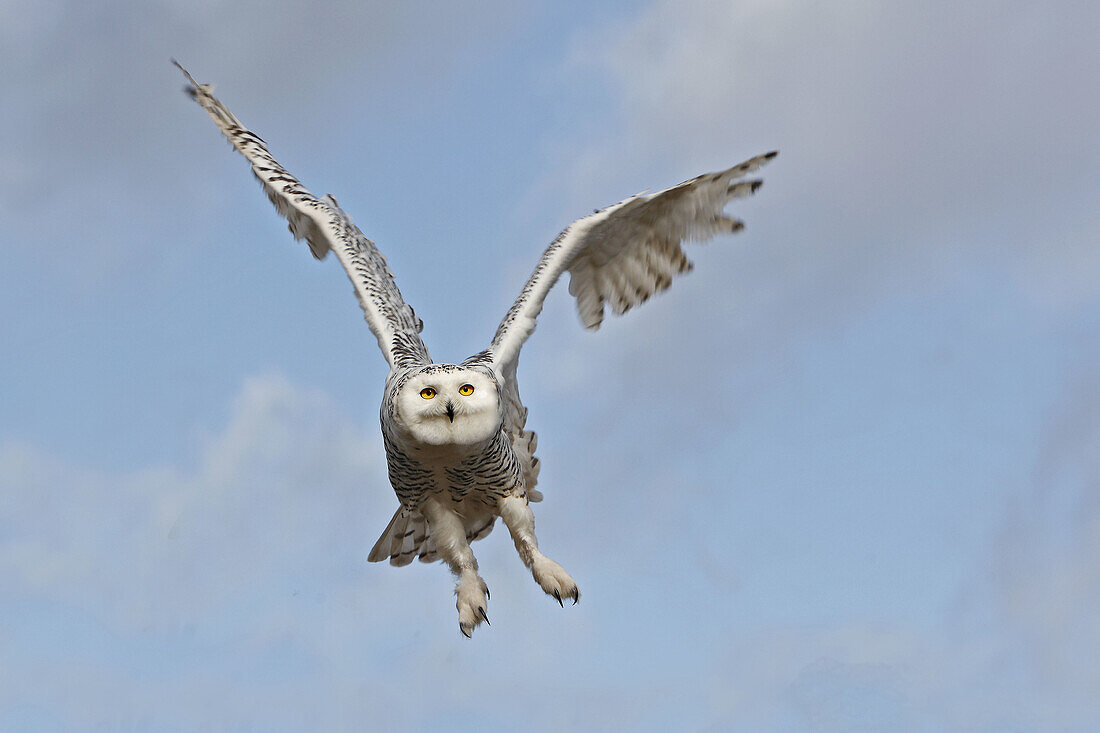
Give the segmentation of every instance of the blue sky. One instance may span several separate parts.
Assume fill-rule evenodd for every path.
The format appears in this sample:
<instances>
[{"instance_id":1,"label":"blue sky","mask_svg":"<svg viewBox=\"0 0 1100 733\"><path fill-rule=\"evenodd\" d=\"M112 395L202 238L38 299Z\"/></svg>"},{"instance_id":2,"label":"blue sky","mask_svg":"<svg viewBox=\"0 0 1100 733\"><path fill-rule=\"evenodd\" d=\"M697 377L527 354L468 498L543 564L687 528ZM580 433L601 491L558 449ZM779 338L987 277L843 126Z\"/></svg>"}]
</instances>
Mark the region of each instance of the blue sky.
<instances>
[{"instance_id":1,"label":"blue sky","mask_svg":"<svg viewBox=\"0 0 1100 733\"><path fill-rule=\"evenodd\" d=\"M9 110L0 120L0 204L4 223L0 305L0 730L83 730L628 729L649 730L1088 730L1100 716L1100 348L1100 97L1100 12L1094 3L803 4L790 2L494 3L448 10L429 4L182 2L0 5L0 85ZM585 333L564 290L552 294L519 371L543 463L536 516L542 546L578 579L584 600L564 611L537 590L501 529L474 547L492 592L492 627L460 637L445 567L369 565L364 558L397 503L387 482L376 415L385 369L342 272L293 241L238 157L185 95L170 55L188 65L315 193L331 192L384 251L437 359L459 359L482 348L544 247L566 223L593 208L779 147L759 196L732 209L748 223L744 234L691 249L697 270L644 308Z\"/></svg>"}]
</instances>

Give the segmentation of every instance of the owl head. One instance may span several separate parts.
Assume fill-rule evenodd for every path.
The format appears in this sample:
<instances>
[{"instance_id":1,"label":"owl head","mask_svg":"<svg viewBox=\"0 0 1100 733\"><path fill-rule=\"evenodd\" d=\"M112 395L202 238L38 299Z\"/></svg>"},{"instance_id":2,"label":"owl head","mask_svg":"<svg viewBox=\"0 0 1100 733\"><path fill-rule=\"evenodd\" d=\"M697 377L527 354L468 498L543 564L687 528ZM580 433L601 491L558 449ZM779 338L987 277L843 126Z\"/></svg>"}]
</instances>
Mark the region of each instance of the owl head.
<instances>
[{"instance_id":1,"label":"owl head","mask_svg":"<svg viewBox=\"0 0 1100 733\"><path fill-rule=\"evenodd\" d=\"M395 396L393 415L396 423L416 441L433 446L461 446L482 443L493 437L501 427L501 412L497 384L487 369L468 368L455 365L433 364L418 371L405 380Z\"/></svg>"}]
</instances>

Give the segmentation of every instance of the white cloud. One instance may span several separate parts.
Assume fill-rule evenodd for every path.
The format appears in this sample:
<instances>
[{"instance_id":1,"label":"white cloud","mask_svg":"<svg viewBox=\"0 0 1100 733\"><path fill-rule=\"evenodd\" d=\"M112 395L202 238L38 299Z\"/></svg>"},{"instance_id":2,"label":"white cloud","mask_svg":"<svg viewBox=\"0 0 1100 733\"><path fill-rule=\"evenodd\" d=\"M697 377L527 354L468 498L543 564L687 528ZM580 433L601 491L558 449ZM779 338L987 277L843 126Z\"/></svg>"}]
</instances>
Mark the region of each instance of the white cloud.
<instances>
[{"instance_id":1,"label":"white cloud","mask_svg":"<svg viewBox=\"0 0 1100 733\"><path fill-rule=\"evenodd\" d=\"M971 219L983 221L988 204L1010 209L1014 193L1044 198L1093 175L1081 160L1096 160L1100 147L1089 133L1100 114L1100 104L1083 90L1088 72L1100 70L1100 57L1090 40L1089 28L1100 22L1100 12L1069 12L1071 3L997 13L998 3L906 7L869 2L809 6L794 2L655 2L637 22L620 31L594 33L576 44L574 63L600 71L614 83L627 133L611 151L646 150L645 160L713 167L715 154L753 153L772 145L793 159L784 163L793 182L782 189L814 192L797 200L838 211L854 210L862 217L933 231ZM1073 70L1081 79L1064 78Z\"/></svg>"},{"instance_id":2,"label":"white cloud","mask_svg":"<svg viewBox=\"0 0 1100 733\"><path fill-rule=\"evenodd\" d=\"M0 551L0 565L9 588L62 602L79 602L103 622L122 629L165 623L172 627L197 621L212 609L232 604L250 583L269 581L273 574L300 576L321 544L338 534L347 553L363 552L369 544L362 527L382 531L385 513L393 507L376 437L364 437L322 393L294 388L280 377L250 378L234 405L226 430L211 438L194 473L172 468L149 468L127 475L107 475L66 466L30 447L8 444L0 454L0 473L11 490L4 491L3 518L9 529Z\"/></svg>"}]
</instances>

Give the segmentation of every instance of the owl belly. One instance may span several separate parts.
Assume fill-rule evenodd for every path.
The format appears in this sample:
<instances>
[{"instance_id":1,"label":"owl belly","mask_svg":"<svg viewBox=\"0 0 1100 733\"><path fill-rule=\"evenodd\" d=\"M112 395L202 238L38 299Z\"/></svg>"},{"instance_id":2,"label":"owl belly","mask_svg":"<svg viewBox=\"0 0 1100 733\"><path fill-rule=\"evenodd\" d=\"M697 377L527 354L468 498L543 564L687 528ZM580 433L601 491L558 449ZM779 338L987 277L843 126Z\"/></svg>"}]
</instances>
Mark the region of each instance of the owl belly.
<instances>
[{"instance_id":1,"label":"owl belly","mask_svg":"<svg viewBox=\"0 0 1100 733\"><path fill-rule=\"evenodd\" d=\"M446 501L457 507L474 502L494 509L503 497L524 494L525 488L520 467L509 440L501 430L494 438L479 446L439 446L408 444L401 446L387 437L386 442L390 481L402 505L415 511L426 498L432 497Z\"/></svg>"}]
</instances>

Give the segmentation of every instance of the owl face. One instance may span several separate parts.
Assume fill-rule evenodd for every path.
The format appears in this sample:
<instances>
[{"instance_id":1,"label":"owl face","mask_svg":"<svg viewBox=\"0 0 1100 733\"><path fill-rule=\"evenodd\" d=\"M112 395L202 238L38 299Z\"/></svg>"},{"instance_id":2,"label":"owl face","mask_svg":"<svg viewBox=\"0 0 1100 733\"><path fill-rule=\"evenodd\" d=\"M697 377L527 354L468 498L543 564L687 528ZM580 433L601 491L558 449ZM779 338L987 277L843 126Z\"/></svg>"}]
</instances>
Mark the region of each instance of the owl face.
<instances>
[{"instance_id":1,"label":"owl face","mask_svg":"<svg viewBox=\"0 0 1100 733\"><path fill-rule=\"evenodd\" d=\"M407 380L398 393L394 413L396 421L417 441L434 446L478 444L492 438L500 428L501 421L497 385L488 375L479 371L446 365L431 365Z\"/></svg>"}]
</instances>

